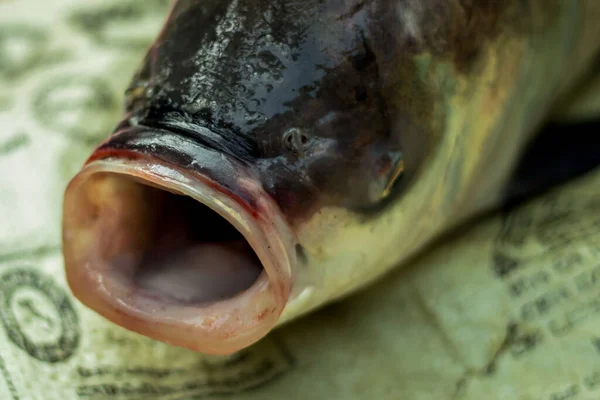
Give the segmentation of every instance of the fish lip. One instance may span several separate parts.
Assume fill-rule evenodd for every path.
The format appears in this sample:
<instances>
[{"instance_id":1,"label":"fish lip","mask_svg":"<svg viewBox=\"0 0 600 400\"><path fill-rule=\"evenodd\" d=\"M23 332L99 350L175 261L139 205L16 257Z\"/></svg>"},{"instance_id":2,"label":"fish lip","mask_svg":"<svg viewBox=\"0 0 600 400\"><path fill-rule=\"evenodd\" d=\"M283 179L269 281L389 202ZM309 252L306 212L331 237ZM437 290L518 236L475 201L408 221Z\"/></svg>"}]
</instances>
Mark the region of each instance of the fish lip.
<instances>
[{"instance_id":1,"label":"fish lip","mask_svg":"<svg viewBox=\"0 0 600 400\"><path fill-rule=\"evenodd\" d=\"M256 180L249 175L241 177L236 181L253 202L251 207L247 202L207 176L196 171L190 171L150 155L122 149L102 157L97 154L90 158L84 167L72 180L67 187L63 207L63 254L68 285L80 302L116 324L156 340L208 354L230 354L240 350L261 339L275 327L286 305L293 287L296 266L294 237L279 208ZM256 282L248 289L228 299L206 306L189 306L185 313L186 319L174 321L170 315L161 315L160 310L135 305L127 295L115 296L115 292L128 293L128 288L118 287L120 283L110 279L76 256L73 243L77 240L68 213L76 189L91 176L100 173L120 174L138 178L167 190L171 190L191 197L212 209L238 229L256 253L263 266L263 271Z\"/></svg>"}]
</instances>

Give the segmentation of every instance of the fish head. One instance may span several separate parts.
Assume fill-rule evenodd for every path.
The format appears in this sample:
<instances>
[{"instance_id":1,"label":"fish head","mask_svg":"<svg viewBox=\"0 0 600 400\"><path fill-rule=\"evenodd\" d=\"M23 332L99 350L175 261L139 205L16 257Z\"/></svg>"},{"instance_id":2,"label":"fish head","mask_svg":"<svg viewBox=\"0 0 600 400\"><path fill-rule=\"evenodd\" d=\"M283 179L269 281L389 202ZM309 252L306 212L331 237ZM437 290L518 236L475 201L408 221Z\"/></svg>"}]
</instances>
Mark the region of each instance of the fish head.
<instances>
[{"instance_id":1,"label":"fish head","mask_svg":"<svg viewBox=\"0 0 600 400\"><path fill-rule=\"evenodd\" d=\"M142 124L184 131L213 148L252 166L263 186L275 199L288 218L304 218L310 208L320 208L324 202L350 208L367 208L380 202L405 172L413 167L424 153L419 145L427 135L409 127L409 113L389 108L386 96L398 97L396 90L382 81L381 74L394 76L399 53L379 44L387 42L368 31L375 22L362 1L331 1L274 2L257 1L245 2L177 1L169 19L130 89L130 118ZM410 139L414 142L411 154L403 154L402 148ZM387 53L387 66L377 60ZM200 127L212 131L209 135L197 132ZM391 132L403 128L405 133L396 135ZM424 94L411 92L412 98ZM382 28L379 37L389 31ZM399 127L401 117L405 127Z\"/></svg>"},{"instance_id":2,"label":"fish head","mask_svg":"<svg viewBox=\"0 0 600 400\"><path fill-rule=\"evenodd\" d=\"M512 74L521 64L519 51L498 50L504 60L481 51L483 40L493 36L499 11L490 4L453 8L456 2L393 0L203 0L176 0L166 22L126 92L126 114L111 136L97 148L64 193L63 246L68 284L80 301L116 324L155 339L205 353L228 354L249 346L283 323L366 285L425 244L448 223L451 214L467 207L473 179L486 155L478 146L489 141L494 123L504 115L507 100L518 85ZM470 113L481 111L473 103L487 107L480 122L464 125ZM480 19L462 18L469 11Z\"/></svg>"}]
</instances>

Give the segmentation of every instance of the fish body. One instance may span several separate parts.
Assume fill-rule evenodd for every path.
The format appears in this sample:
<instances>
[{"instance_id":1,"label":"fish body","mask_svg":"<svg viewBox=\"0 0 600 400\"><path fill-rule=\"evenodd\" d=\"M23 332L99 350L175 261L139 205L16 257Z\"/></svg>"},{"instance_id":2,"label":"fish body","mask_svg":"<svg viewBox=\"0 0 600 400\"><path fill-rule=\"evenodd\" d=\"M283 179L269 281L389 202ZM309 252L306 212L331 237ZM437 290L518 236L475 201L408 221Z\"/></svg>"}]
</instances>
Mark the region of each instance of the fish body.
<instances>
[{"instance_id":1,"label":"fish body","mask_svg":"<svg viewBox=\"0 0 600 400\"><path fill-rule=\"evenodd\" d=\"M476 0L276 0L177 0L126 93L126 114L108 139L98 146L64 193L63 244L67 279L75 295L86 305L121 326L162 341L206 353L229 354L256 342L276 326L367 286L458 224L497 205L521 153L542 122L552 116L554 106L591 68L600 48L600 3L594 0L511 0L499 2Z\"/></svg>"}]
</instances>

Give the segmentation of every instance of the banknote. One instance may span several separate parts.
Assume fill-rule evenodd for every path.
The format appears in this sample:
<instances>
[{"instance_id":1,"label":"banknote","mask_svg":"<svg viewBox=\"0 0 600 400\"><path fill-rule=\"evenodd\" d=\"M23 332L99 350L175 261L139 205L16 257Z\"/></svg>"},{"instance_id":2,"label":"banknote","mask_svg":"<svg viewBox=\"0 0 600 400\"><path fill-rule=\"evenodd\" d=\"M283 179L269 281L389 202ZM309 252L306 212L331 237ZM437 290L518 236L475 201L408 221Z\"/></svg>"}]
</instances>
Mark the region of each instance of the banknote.
<instances>
[{"instance_id":1,"label":"banknote","mask_svg":"<svg viewBox=\"0 0 600 400\"><path fill-rule=\"evenodd\" d=\"M107 135L122 112L123 91L145 50L162 25L170 1L164 0L87 1L65 0L1 0L0 9L0 400L154 399L161 400L208 399L367 399L452 400L456 399L577 400L600 400L600 169L515 208L497 213L444 240L375 286L277 330L252 347L227 357L206 356L156 342L115 326L79 304L70 293L64 278L60 241L61 204L64 188L96 143Z\"/></svg>"}]
</instances>

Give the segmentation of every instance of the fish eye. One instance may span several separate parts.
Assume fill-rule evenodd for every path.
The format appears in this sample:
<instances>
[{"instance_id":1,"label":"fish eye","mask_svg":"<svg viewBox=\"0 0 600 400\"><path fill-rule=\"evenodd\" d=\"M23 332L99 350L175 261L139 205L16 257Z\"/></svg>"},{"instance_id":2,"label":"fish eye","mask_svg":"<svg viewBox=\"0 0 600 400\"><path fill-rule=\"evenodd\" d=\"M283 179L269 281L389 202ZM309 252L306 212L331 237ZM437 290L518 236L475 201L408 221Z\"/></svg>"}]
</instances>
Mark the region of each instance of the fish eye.
<instances>
[{"instance_id":1,"label":"fish eye","mask_svg":"<svg viewBox=\"0 0 600 400\"><path fill-rule=\"evenodd\" d=\"M292 151L296 152L301 153L306 150L309 146L311 141L310 137L301 129L297 128L289 128L283 135L283 140L285 147Z\"/></svg>"}]
</instances>

